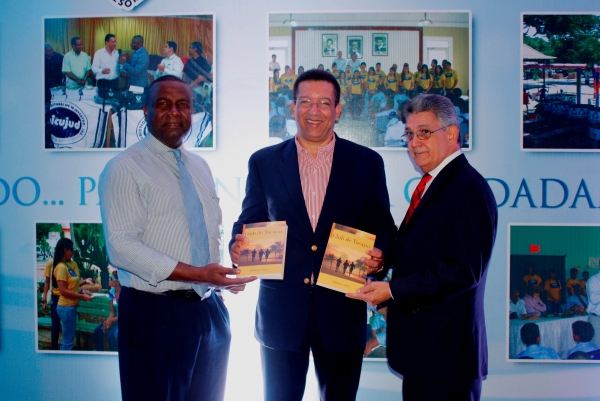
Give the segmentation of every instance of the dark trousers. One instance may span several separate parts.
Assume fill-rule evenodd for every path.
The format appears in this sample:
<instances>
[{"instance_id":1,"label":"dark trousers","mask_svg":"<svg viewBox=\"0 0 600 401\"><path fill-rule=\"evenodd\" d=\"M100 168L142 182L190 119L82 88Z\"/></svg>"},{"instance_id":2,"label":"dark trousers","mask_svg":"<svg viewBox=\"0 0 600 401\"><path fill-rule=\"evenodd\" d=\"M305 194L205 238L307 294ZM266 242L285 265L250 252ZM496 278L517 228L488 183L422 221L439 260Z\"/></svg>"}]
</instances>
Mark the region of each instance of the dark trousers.
<instances>
[{"instance_id":1,"label":"dark trousers","mask_svg":"<svg viewBox=\"0 0 600 401\"><path fill-rule=\"evenodd\" d=\"M482 379L468 380L438 381L434 379L421 380L417 380L404 377L402 388L403 401L480 401L482 385Z\"/></svg>"},{"instance_id":2,"label":"dark trousers","mask_svg":"<svg viewBox=\"0 0 600 401\"><path fill-rule=\"evenodd\" d=\"M311 300L308 328L300 349L296 352L275 350L261 345L261 353L264 383L265 401L301 401L303 397L309 363L309 355L311 350L312 352L319 387L321 401L348 401L355 400L360 378L363 355L363 351L344 353L337 353L326 350L321 341L316 318L316 306L312 295Z\"/></svg>"},{"instance_id":3,"label":"dark trousers","mask_svg":"<svg viewBox=\"0 0 600 401\"><path fill-rule=\"evenodd\" d=\"M123 286L119 301L119 362L122 397L123 401L156 400L182 401L186 400L203 401L218 401L224 398L225 385L230 343L229 315L222 301L215 294L204 300L192 300L166 295L159 295L137 290Z\"/></svg>"},{"instance_id":4,"label":"dark trousers","mask_svg":"<svg viewBox=\"0 0 600 401\"><path fill-rule=\"evenodd\" d=\"M61 325L60 319L57 312L57 308L59 296L52 294L51 315L51 350L59 350L58 339L59 341L59 336Z\"/></svg>"}]
</instances>

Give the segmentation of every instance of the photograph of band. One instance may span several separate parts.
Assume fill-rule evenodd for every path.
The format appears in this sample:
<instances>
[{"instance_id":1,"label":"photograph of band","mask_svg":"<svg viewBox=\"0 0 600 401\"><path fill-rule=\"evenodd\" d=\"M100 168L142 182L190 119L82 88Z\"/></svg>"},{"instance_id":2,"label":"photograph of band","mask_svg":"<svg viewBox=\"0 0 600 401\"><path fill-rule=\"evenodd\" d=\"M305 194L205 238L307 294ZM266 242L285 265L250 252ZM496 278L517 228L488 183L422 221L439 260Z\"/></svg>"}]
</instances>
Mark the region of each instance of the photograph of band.
<instances>
[{"instance_id":1,"label":"photograph of band","mask_svg":"<svg viewBox=\"0 0 600 401\"><path fill-rule=\"evenodd\" d=\"M599 260L600 252L597 245L600 240L600 225L554 225L546 224L530 225L510 224L509 229L509 274L508 305L508 359L514 361L561 362L600 361L600 287Z\"/></svg>"},{"instance_id":2,"label":"photograph of band","mask_svg":"<svg viewBox=\"0 0 600 401\"><path fill-rule=\"evenodd\" d=\"M214 49L215 35L213 15L180 15L164 17L57 18L44 19L45 101L45 149L67 149L74 150L127 148L148 134L143 110L146 100L146 90L152 81L164 75L172 75L182 79L188 84L194 95L192 126L185 139L185 147L197 149L214 149L216 145L214 107L215 78L214 73L215 53Z\"/></svg>"},{"instance_id":3,"label":"photograph of band","mask_svg":"<svg viewBox=\"0 0 600 401\"><path fill-rule=\"evenodd\" d=\"M297 130L289 105L294 101L294 82L299 75L310 68L329 71L339 81L342 112L334 130L338 136L372 148L406 149L405 127L402 117L402 109L409 99L425 94L441 94L451 99L459 115L461 137L463 150L471 150L473 143L470 94L471 84L471 12L393 12L371 13L269 13L269 35L268 58L269 108L269 129L270 143L274 144L294 137Z\"/></svg>"}]
</instances>

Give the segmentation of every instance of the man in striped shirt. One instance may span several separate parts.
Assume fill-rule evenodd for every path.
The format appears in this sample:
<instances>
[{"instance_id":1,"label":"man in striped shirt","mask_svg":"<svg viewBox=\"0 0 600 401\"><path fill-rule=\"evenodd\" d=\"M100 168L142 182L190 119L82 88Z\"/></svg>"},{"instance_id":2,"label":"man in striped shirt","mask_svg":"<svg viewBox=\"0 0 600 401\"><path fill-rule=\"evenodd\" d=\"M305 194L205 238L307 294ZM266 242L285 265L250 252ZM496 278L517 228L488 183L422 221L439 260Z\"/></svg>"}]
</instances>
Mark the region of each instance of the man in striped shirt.
<instances>
[{"instance_id":1,"label":"man in striped shirt","mask_svg":"<svg viewBox=\"0 0 600 401\"><path fill-rule=\"evenodd\" d=\"M164 76L151 83L144 109L149 135L111 160L100 177L99 191L102 216L109 257L112 265L118 268L122 286L119 303L119 362L123 401L138 400L223 400L230 339L228 313L222 301L210 288L226 288L235 293L244 289L244 284L256 278L227 278L227 274L239 274L239 270L220 266L219 229L221 214L211 172L204 159L181 148L185 134L190 130L193 109L191 89L181 80L173 76ZM206 266L192 266L192 247L201 247L201 243L192 243L188 212L188 197L183 194L184 172L178 165L177 156L183 160L201 205L194 214L204 216L208 239L206 249L200 249L201 259L209 261ZM207 286L195 292L191 284Z\"/></svg>"},{"instance_id":2,"label":"man in striped shirt","mask_svg":"<svg viewBox=\"0 0 600 401\"><path fill-rule=\"evenodd\" d=\"M375 249L366 251L362 261L367 267L377 269L383 265L383 255L389 251L396 230L391 214L382 159L376 152L338 137L333 130L341 112L339 82L326 71L310 70L297 77L294 87L294 101L291 106L298 129L295 139L260 150L251 157L242 212L234 227L230 250L233 262L238 263L241 242L246 239L241 233L244 224L268 221L286 221L288 226L284 280L261 280L257 311L255 336L261 344L265 397L267 401L301 401L303 396L310 354L312 350L322 400L354 400L358 387L366 338L366 305L346 298L343 293L315 286L333 222L376 234Z\"/></svg>"}]
</instances>

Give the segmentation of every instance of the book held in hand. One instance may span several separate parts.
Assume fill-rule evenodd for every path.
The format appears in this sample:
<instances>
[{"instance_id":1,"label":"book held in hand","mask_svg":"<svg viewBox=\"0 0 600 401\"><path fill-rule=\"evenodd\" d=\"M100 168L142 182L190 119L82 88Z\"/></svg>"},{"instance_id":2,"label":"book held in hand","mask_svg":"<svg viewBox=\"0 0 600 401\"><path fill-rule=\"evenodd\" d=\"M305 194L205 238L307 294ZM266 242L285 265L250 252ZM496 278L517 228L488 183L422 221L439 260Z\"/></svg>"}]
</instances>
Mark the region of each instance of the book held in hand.
<instances>
[{"instance_id":1,"label":"book held in hand","mask_svg":"<svg viewBox=\"0 0 600 401\"><path fill-rule=\"evenodd\" d=\"M256 276L262 279L278 279L282 280L284 276L284 270L287 230L287 226L285 221L272 221L270 222L263 222L244 225L242 234L248 237L249 241L242 243L238 264L241 273L238 277Z\"/></svg>"},{"instance_id":2,"label":"book held in hand","mask_svg":"<svg viewBox=\"0 0 600 401\"><path fill-rule=\"evenodd\" d=\"M318 278L316 284L330 289L346 293L355 291L366 284L366 279L368 268L360 259L370 257L364 252L373 249L376 236L372 234L360 230L334 223L330 235Z\"/></svg>"}]
</instances>

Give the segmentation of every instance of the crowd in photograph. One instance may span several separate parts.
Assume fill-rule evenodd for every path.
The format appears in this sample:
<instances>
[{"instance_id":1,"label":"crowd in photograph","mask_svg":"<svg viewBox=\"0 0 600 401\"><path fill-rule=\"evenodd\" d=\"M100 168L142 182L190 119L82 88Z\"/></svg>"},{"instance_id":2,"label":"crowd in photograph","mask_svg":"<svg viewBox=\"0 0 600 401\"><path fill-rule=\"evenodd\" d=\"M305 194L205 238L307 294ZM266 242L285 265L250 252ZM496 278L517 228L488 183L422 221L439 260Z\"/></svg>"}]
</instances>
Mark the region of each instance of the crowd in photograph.
<instances>
[{"instance_id":1,"label":"crowd in photograph","mask_svg":"<svg viewBox=\"0 0 600 401\"><path fill-rule=\"evenodd\" d=\"M437 60L433 59L430 66L421 62L417 63L414 70L408 63L403 63L401 70L395 62L386 70L382 69L382 65L379 61L373 66L367 67L366 63L358 60L356 54L351 54L351 59L344 59L339 51L338 56L329 67L321 64L313 68L330 72L340 84L340 103L342 107L341 118L347 118L352 120L372 122L376 130L385 132L400 119L404 104L410 99L423 94L440 94L449 98L456 107L459 116L465 116L462 121L468 119L468 102L462 98L462 90L458 87L459 77L451 62L445 59L439 65ZM287 139L291 136L284 131L285 120L291 120L291 110L289 106L294 98L293 91L295 79L306 70L304 66L299 66L296 73L288 64L282 70L276 59L276 55L272 55L272 61L268 64L273 76L269 78L269 100L270 136ZM405 143L400 138L404 131L402 126L396 141ZM463 137L463 143L468 143L468 137Z\"/></svg>"},{"instance_id":2,"label":"crowd in photograph","mask_svg":"<svg viewBox=\"0 0 600 401\"><path fill-rule=\"evenodd\" d=\"M131 52L117 49L117 38L113 33L105 34L105 45L94 53L93 58L83 51L83 39L77 35L70 39L72 50L63 55L55 51L50 43L45 42L45 100L48 105L51 101L66 100L67 90L98 89L93 99L98 103L109 103L117 106L126 105L130 108L141 109L145 99L144 92L153 80L165 75L172 75L184 80L192 90L194 97L194 107L196 112L206 112L212 115L212 84L213 80L212 65L203 55L203 45L199 42L192 42L188 51L189 58L177 56L178 46L177 42L170 40L165 42L161 55L150 55L146 49L142 35L136 35L131 38Z\"/></svg>"},{"instance_id":3,"label":"crowd in photograph","mask_svg":"<svg viewBox=\"0 0 600 401\"><path fill-rule=\"evenodd\" d=\"M589 270L583 271L579 279L579 267L574 267L569 270L569 278L564 285L554 269L548 270L548 276L544 279L536 272L534 266L529 266L528 271L523 277L522 291L527 295L521 298L521 290L514 287L511 291L509 303L509 319L530 320L534 321L541 318L587 318L587 320L577 320L572 323L572 331L568 333L559 333L560 336L572 336L576 345L567 352L566 359L600 359L600 350L596 344L598 339L594 335L598 331L600 316L600 275L596 274L590 278ZM540 326L536 323L530 322L523 325L520 329L520 338L526 348L515 357L519 359L560 359L556 349L542 345L544 341L540 333ZM566 299L562 296L566 289Z\"/></svg>"}]
</instances>

